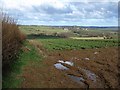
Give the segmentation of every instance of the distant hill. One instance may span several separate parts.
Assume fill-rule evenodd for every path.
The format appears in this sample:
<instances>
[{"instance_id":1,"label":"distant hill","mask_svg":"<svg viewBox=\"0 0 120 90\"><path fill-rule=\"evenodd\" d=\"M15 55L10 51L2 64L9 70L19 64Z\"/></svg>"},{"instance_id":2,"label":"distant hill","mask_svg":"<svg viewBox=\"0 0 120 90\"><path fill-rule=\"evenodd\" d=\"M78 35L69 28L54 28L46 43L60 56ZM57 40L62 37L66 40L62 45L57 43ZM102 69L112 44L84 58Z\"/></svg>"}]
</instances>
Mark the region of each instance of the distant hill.
<instances>
[{"instance_id":1,"label":"distant hill","mask_svg":"<svg viewBox=\"0 0 120 90\"><path fill-rule=\"evenodd\" d=\"M79 27L86 28L119 28L116 26L103 26L105 27L101 26L81 26Z\"/></svg>"}]
</instances>

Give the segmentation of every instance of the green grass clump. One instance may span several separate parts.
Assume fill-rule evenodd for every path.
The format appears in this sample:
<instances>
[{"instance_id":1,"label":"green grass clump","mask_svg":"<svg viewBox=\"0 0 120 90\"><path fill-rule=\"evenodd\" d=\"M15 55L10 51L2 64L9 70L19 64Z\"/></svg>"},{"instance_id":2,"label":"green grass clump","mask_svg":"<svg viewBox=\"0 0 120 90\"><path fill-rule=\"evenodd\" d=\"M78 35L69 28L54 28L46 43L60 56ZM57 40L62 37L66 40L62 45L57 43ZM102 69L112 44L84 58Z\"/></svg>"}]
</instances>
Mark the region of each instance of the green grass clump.
<instances>
[{"instance_id":1,"label":"green grass clump","mask_svg":"<svg viewBox=\"0 0 120 90\"><path fill-rule=\"evenodd\" d=\"M118 46L118 41L116 40L82 40L68 39L39 39L39 41L43 43L44 47L49 50L65 50L80 49L92 48L96 48L107 47Z\"/></svg>"},{"instance_id":2,"label":"green grass clump","mask_svg":"<svg viewBox=\"0 0 120 90\"><path fill-rule=\"evenodd\" d=\"M30 61L41 62L41 57L37 52L35 48L36 47L34 47L27 42L26 43L25 41L24 46L30 49L31 50L26 52L22 50L19 52L19 56L18 60L14 60L16 61L12 64L11 65L9 69L9 72L7 74L3 75L3 88L19 88L24 78L20 77L21 74L22 76L22 68L24 68L24 66L28 64Z\"/></svg>"}]
</instances>

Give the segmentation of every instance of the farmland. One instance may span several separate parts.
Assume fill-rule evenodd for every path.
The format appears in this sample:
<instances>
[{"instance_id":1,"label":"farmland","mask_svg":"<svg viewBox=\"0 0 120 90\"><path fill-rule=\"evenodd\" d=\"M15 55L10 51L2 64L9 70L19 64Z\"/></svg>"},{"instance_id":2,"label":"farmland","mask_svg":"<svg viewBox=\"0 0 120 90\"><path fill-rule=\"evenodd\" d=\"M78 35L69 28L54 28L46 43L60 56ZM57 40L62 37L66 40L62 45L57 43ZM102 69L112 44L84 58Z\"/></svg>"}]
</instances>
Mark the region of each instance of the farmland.
<instances>
[{"instance_id":1,"label":"farmland","mask_svg":"<svg viewBox=\"0 0 120 90\"><path fill-rule=\"evenodd\" d=\"M2 70L1 71L2 75L0 75L1 79L2 79L0 85L3 89L12 89L19 88L17 89L42 88L62 88L75 88L89 90L93 88L97 89L98 88L106 89L107 88L111 90L113 88L120 88L120 66L119 62L120 56L119 58L120 39L119 34L120 36L119 29L119 11L120 5L118 4L118 0L113 1L111 0L102 0L94 2L87 0L82 0L78 2L76 1L74 2L70 0L0 0L1 5L0 8L1 11L0 16L1 26L2 32L0 33L2 37L0 38L2 42L0 46L2 47L1 54L1 59L2 64L1 66Z\"/></svg>"},{"instance_id":2,"label":"farmland","mask_svg":"<svg viewBox=\"0 0 120 90\"><path fill-rule=\"evenodd\" d=\"M39 68L36 68L37 70L32 66L26 66L25 68L29 69L31 68L35 70L31 72L35 73L38 75L33 76L35 77L33 78L27 73L30 73L26 70L24 74L26 81L23 82L22 87L68 87L62 83L66 83L69 84L69 87L76 87L85 88L86 86L85 87L80 85L81 84L76 83L76 80L70 80L66 74L71 76L72 77L78 78L80 74L76 71L77 69L81 71L78 67L93 71L99 78L97 83L96 81L96 85L87 78L86 83L89 84L89 87L104 87L102 88L108 87L112 88L117 86L116 75L117 71L113 72L111 72L110 68L106 66L108 65L111 67L117 68L116 64L117 58L117 46L119 46L119 42L117 38L117 31L112 29L108 30L102 30L105 28L99 29L90 29L86 31L82 29L78 30L75 30L75 28L67 30L62 27L63 28L58 27L40 26L24 26L24 30L20 25L21 31L22 31L27 34L28 41L35 47L44 58L43 59L43 67ZM65 71L57 70L60 69L56 66L53 65L58 65L61 64L66 67L71 69L67 71ZM116 77L110 76L115 79L113 81L115 82L111 82L110 77L106 76L111 73ZM66 64L64 64L61 62L71 62L75 64L74 66L70 66ZM36 78L38 77L38 82L40 78L44 78L41 82L37 83ZM111 39L104 39L104 35L111 37L113 38ZM30 80L36 83L35 84L27 82ZM39 72L36 72L38 71L42 73L40 76L37 73ZM99 73L99 69L104 71L100 72ZM113 56L113 60L109 55ZM44 73L49 73L49 76ZM102 79L103 82L98 81ZM112 67L110 63L114 63L112 65ZM29 75L29 78L25 77ZM42 84L46 82L46 85ZM112 55L111 51L112 52L114 53ZM108 58L110 59L108 61L107 57ZM60 61L61 63L57 63ZM59 75L56 73L60 73ZM104 52L109 51L106 53ZM57 67L58 69L54 68ZM46 75L45 76L45 77L42 76ZM33 28L31 29L28 28ZM64 60L62 61L59 60Z\"/></svg>"},{"instance_id":3,"label":"farmland","mask_svg":"<svg viewBox=\"0 0 120 90\"><path fill-rule=\"evenodd\" d=\"M112 37L114 39L118 38L118 32L117 28L81 28L77 26L77 27L72 26L68 27L63 26L65 27L60 26L62 27L48 26L28 26L22 25L24 26L19 26L19 29L28 35L34 34L35 35L49 35L56 36L60 36L64 35L62 36L73 37L84 37L82 38L87 37L104 37L102 36Z\"/></svg>"},{"instance_id":4,"label":"farmland","mask_svg":"<svg viewBox=\"0 0 120 90\"><path fill-rule=\"evenodd\" d=\"M118 41L116 40L117 41L113 40L80 40L66 39L40 39L42 40L38 40L42 43L43 43L44 47L50 50L70 50L74 49L78 50L81 49L96 48L106 47L117 46L118 45Z\"/></svg>"},{"instance_id":5,"label":"farmland","mask_svg":"<svg viewBox=\"0 0 120 90\"><path fill-rule=\"evenodd\" d=\"M38 41L43 44L44 48L51 50L66 50L66 49L68 50L77 49L75 50L80 49L96 48L107 47L116 46L118 45L118 41L116 37L117 37L117 32L118 31L109 29L107 30L103 30L103 27L100 31L100 27L99 29L93 28L92 30L88 31L84 31L83 29L77 30L75 30L80 32L80 34L79 35L75 35L77 34L72 31L76 28L74 28L69 30L64 30L64 29L59 27L41 26L20 26L20 29L25 33L28 35L28 39L34 39ZM112 34L109 32L114 32L112 36L115 38L111 39L104 39L104 37L100 36L102 37L93 37L87 36L88 37L83 36L85 37L80 37L81 34L84 34L89 33L89 35L97 33L96 34L98 35L103 33L106 34ZM58 33L63 33L60 35L58 35ZM68 37L63 37L64 35ZM57 33L55 36L54 33Z\"/></svg>"},{"instance_id":6,"label":"farmland","mask_svg":"<svg viewBox=\"0 0 120 90\"><path fill-rule=\"evenodd\" d=\"M4 87L8 87L37 88L90 88L113 88L118 87L118 81L117 83L118 77L117 78L118 73L117 69L118 67L117 63L118 57L118 51L119 41L117 37L117 31L115 30L108 30L106 31L98 29L85 31L82 29L78 30L77 29L75 33L75 29L76 28L67 30L68 29L63 29L62 27L38 26L27 26L23 25L25 26L19 26L20 30L27 35L27 40L22 49L23 54L21 54L19 58L20 62L20 63L24 63L24 65L17 65L21 67L22 67L21 72L22 73L16 75L15 77L21 79L17 81L14 81L18 79L9 80L5 81ZM103 37L103 33L108 36L113 38L105 38ZM12 84L7 84L11 81L15 82Z\"/></svg>"},{"instance_id":7,"label":"farmland","mask_svg":"<svg viewBox=\"0 0 120 90\"><path fill-rule=\"evenodd\" d=\"M29 34L37 34L42 33L50 35L54 33L58 33L57 32L59 33L64 32L68 32L63 30L64 29L57 28L46 26L27 26L24 25L19 27L24 33Z\"/></svg>"}]
</instances>

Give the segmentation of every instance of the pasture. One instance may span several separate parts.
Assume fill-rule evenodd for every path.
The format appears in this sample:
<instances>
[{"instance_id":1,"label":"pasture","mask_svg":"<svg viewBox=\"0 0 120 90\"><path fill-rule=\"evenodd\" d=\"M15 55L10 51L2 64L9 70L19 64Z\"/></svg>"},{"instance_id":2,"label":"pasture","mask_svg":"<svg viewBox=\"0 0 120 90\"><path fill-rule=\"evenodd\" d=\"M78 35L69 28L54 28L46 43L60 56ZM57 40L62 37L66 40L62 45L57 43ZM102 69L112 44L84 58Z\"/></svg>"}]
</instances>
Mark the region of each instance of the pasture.
<instances>
[{"instance_id":1,"label":"pasture","mask_svg":"<svg viewBox=\"0 0 120 90\"><path fill-rule=\"evenodd\" d=\"M22 25L24 26L20 26L19 29L25 33L28 34L38 34L42 33L50 35L56 33L69 32L67 31L66 31L60 28L51 27L47 26L36 26L32 25L34 26L30 26Z\"/></svg>"}]
</instances>

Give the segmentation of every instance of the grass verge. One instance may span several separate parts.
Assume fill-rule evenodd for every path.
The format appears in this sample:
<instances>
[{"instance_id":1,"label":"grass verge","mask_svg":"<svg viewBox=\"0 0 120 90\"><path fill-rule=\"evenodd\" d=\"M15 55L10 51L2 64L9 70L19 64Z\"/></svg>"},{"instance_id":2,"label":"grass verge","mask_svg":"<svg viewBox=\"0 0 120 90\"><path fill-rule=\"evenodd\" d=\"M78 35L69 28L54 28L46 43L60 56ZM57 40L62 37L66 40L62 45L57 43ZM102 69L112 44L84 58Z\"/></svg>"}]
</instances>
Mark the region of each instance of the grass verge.
<instances>
[{"instance_id":1,"label":"grass verge","mask_svg":"<svg viewBox=\"0 0 120 90\"><path fill-rule=\"evenodd\" d=\"M12 64L11 65L9 69L9 72L5 75L3 76L3 80L2 84L3 86L1 87L6 88L20 88L21 84L24 79L22 76L21 78L21 76L23 72L23 70L22 70L24 67L25 66L32 60L36 62L40 61L38 62L40 62L42 58L41 57L37 52L37 51L34 46L30 45L28 41L25 41L24 43L24 47L30 48L29 49L29 51L24 51L22 48L19 52L19 55L18 60L14 60L16 61Z\"/></svg>"}]
</instances>

